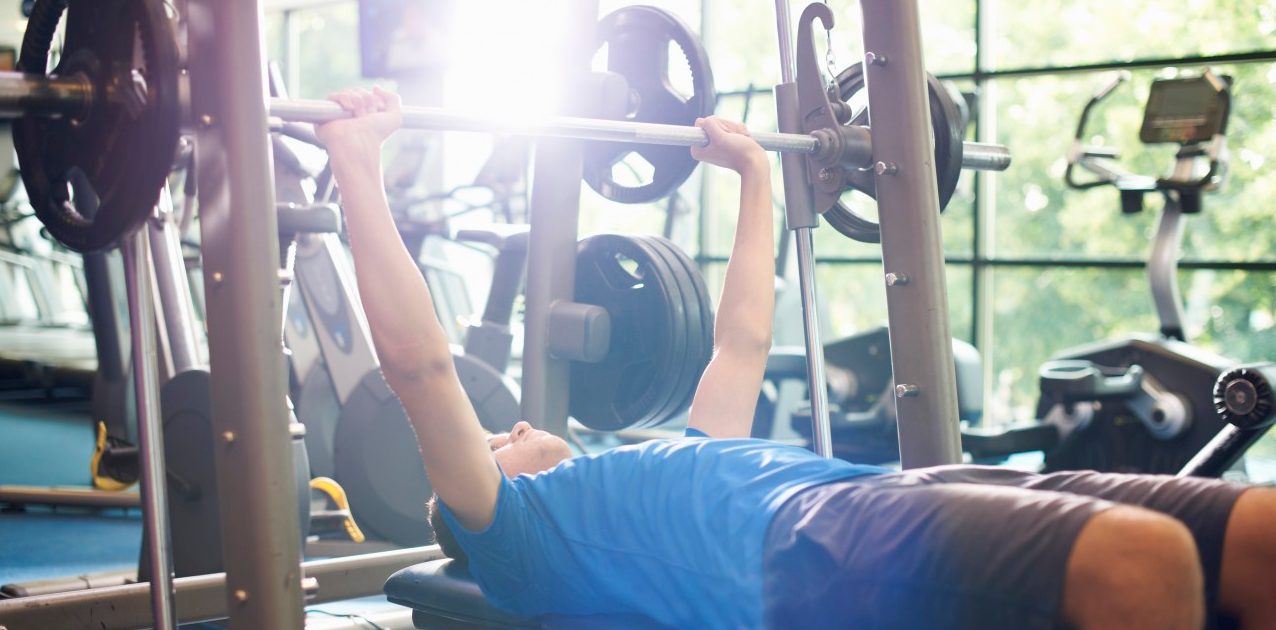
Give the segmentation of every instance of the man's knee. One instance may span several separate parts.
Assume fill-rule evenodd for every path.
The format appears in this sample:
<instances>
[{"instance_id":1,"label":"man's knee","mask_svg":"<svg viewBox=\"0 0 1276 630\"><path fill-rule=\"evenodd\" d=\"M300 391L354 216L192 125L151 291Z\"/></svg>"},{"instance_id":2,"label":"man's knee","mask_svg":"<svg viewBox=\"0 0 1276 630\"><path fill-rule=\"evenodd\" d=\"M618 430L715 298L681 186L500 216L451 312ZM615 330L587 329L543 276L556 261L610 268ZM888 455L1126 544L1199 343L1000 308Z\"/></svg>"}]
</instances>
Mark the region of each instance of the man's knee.
<instances>
[{"instance_id":1,"label":"man's knee","mask_svg":"<svg viewBox=\"0 0 1276 630\"><path fill-rule=\"evenodd\" d=\"M1200 628L1204 619L1203 577L1194 541L1189 531L1182 523L1160 514L1139 508L1119 505L1092 518L1079 534L1069 559L1064 594L1064 615L1078 627L1171 628Z\"/></svg>"},{"instance_id":2,"label":"man's knee","mask_svg":"<svg viewBox=\"0 0 1276 630\"><path fill-rule=\"evenodd\" d=\"M1276 582L1276 536L1272 532L1272 523L1276 523L1276 489L1253 488L1241 495L1234 506L1229 521L1224 544L1219 601L1220 607L1226 612L1244 620L1248 627L1267 627L1276 622L1276 602L1270 597L1272 584Z\"/></svg>"}]
</instances>

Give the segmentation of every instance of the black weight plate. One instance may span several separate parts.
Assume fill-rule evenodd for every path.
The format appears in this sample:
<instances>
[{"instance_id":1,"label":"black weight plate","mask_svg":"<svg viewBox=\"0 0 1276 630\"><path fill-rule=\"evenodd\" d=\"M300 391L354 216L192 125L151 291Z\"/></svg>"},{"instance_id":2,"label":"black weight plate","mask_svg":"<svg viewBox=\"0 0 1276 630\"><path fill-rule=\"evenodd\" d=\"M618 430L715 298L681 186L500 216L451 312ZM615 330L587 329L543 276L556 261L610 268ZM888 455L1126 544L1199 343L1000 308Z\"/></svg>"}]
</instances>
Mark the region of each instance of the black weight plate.
<instances>
[{"instance_id":1,"label":"black weight plate","mask_svg":"<svg viewBox=\"0 0 1276 630\"><path fill-rule=\"evenodd\" d=\"M178 52L173 30L163 2L156 0L38 0L24 36L18 71L46 75L53 33L65 8L67 14L65 39L59 63L49 75L67 77L82 74L92 86L94 96L86 112L75 118L28 114L14 123L14 138L22 178L35 212L53 237L79 253L105 249L137 228L150 214L177 154L179 133Z\"/></svg>"},{"instance_id":2,"label":"black weight plate","mask_svg":"<svg viewBox=\"0 0 1276 630\"><path fill-rule=\"evenodd\" d=\"M677 414L677 407L685 396L685 382L689 375L687 367L690 346L693 342L693 332L690 309L695 305L690 298L693 290L681 266L671 255L657 236L634 236L637 241L650 252L672 290L668 310L671 322L669 338L672 345L663 369L667 377L661 379L665 393L664 402L652 410L649 420L639 426L645 427L656 426L665 422Z\"/></svg>"},{"instance_id":3,"label":"black weight plate","mask_svg":"<svg viewBox=\"0 0 1276 630\"><path fill-rule=\"evenodd\" d=\"M642 252L645 257L633 260L638 264L636 271L642 275L645 282L653 282L663 290L646 295L660 298L642 307L649 313L662 313L661 320L668 323L659 339L635 339L634 342L652 345L658 349L653 366L655 370L640 395L635 394L637 388L622 389L620 399L634 401L628 408L632 421L628 426L638 428L654 426L662 422L673 397L677 382L676 374L682 352L686 343L685 313L683 309L681 296L674 272L662 255L641 236L623 236Z\"/></svg>"},{"instance_id":4,"label":"black weight plate","mask_svg":"<svg viewBox=\"0 0 1276 630\"><path fill-rule=\"evenodd\" d=\"M695 263L684 251L667 239L653 237L652 240L664 246L673 261L681 267L684 273L682 277L689 286L685 296L688 316L688 341L685 362L690 371L683 380L686 390L681 400L677 401L671 414L676 415L687 410L691 403L703 372L712 357L714 341L714 315L712 301L703 277Z\"/></svg>"},{"instance_id":5,"label":"black weight plate","mask_svg":"<svg viewBox=\"0 0 1276 630\"><path fill-rule=\"evenodd\" d=\"M716 94L708 56L695 33L672 13L652 6L628 6L606 15L598 25L599 48L607 46L608 70L624 77L630 89L633 110L628 121L693 126L696 119L711 115L716 105ZM596 142L586 146L584 178L591 188L606 198L623 203L643 203L658 200L671 194L688 179L698 164L686 147L606 142ZM612 175L613 167L631 153L636 153L653 166L651 181L637 186L619 184ZM683 96L671 85L669 47L671 41L681 50L691 71L693 94Z\"/></svg>"},{"instance_id":6,"label":"black weight plate","mask_svg":"<svg viewBox=\"0 0 1276 630\"><path fill-rule=\"evenodd\" d=\"M927 74L928 88L935 149L935 158L939 204L941 212L945 209L954 192L961 173L965 128L961 114L948 89L933 75ZM831 226L844 235L861 242L880 242L880 225L875 221L862 217L840 201L824 215ZM862 62L849 67L837 76L841 99L849 101L864 89L865 82ZM875 176L869 171L854 171L848 177L848 189L859 191L871 197L875 196ZM868 125L868 109L858 111L849 124Z\"/></svg>"},{"instance_id":7,"label":"black weight plate","mask_svg":"<svg viewBox=\"0 0 1276 630\"><path fill-rule=\"evenodd\" d=\"M609 312L611 323L610 345L607 355L598 363L574 363L571 367L571 385L569 397L569 414L593 429L612 431L648 421L660 395L666 392L658 381L669 378L660 372L671 352L670 329L672 325L669 302L676 298L674 288L656 270L656 265L647 250L632 239L621 235L602 234L584 239L578 244L575 295L578 303L598 305ZM621 259L636 263L635 270L626 269Z\"/></svg>"},{"instance_id":8,"label":"black weight plate","mask_svg":"<svg viewBox=\"0 0 1276 630\"><path fill-rule=\"evenodd\" d=\"M702 308L695 284L695 278L681 260L677 246L663 237L649 236L643 239L654 249L664 257L666 263L672 270L679 289L682 318L681 325L685 330L685 342L676 353L676 378L670 401L659 422L663 422L673 418L685 411L696 388L703 365L697 366L696 359L704 343L704 333L702 329Z\"/></svg>"}]
</instances>

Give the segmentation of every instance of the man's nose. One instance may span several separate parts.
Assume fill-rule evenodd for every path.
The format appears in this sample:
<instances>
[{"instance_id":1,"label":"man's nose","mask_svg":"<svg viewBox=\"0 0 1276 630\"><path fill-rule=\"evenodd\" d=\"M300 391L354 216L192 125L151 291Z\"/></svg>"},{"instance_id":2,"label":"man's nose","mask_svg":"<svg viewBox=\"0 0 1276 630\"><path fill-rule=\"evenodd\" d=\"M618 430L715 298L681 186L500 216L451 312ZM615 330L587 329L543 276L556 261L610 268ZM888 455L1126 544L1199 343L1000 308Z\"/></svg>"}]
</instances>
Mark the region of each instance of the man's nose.
<instances>
[{"instance_id":1,"label":"man's nose","mask_svg":"<svg viewBox=\"0 0 1276 630\"><path fill-rule=\"evenodd\" d=\"M510 441L514 441L520 438L529 432L532 428L530 424L526 421L518 421L512 428L510 432Z\"/></svg>"}]
</instances>

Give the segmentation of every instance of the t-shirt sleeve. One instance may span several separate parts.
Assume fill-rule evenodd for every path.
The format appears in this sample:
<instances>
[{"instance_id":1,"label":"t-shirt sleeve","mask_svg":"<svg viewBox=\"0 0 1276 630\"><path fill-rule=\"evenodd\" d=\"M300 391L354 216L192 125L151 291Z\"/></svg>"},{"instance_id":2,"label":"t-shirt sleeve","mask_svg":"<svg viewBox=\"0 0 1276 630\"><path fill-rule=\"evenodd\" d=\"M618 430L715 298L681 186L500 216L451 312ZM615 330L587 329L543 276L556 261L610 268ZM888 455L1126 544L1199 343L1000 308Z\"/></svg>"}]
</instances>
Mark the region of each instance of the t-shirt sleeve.
<instances>
[{"instance_id":1,"label":"t-shirt sleeve","mask_svg":"<svg viewBox=\"0 0 1276 630\"><path fill-rule=\"evenodd\" d=\"M710 436L697 428L687 427L684 432L684 437L705 438L709 438Z\"/></svg>"},{"instance_id":2,"label":"t-shirt sleeve","mask_svg":"<svg viewBox=\"0 0 1276 630\"><path fill-rule=\"evenodd\" d=\"M514 600L527 591L529 581L527 577L526 552L535 548L528 543L531 535L527 522L526 498L518 487L502 474L495 512L491 522L486 528L476 531L468 530L458 522L448 506L440 500L442 515L453 534L470 559L469 569L486 596L497 606L510 610L520 608Z\"/></svg>"}]
</instances>

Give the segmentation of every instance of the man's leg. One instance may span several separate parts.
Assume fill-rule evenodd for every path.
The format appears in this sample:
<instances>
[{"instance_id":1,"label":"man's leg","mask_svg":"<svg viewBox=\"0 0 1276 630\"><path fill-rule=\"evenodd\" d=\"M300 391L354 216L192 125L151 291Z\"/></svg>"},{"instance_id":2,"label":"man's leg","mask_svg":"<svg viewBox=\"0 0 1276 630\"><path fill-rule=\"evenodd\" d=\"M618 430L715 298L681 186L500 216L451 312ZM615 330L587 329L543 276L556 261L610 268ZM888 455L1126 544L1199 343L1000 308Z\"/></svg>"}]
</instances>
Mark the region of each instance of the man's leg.
<instances>
[{"instance_id":1,"label":"man's leg","mask_svg":"<svg viewBox=\"0 0 1276 630\"><path fill-rule=\"evenodd\" d=\"M1274 490L1258 489L1214 479L1072 471L1027 476L1006 470L977 467L945 472L946 476L966 479L982 478L982 482L1084 495L1156 511L1183 523L1194 537L1204 579L1207 611L1213 628L1230 628L1229 621L1243 618L1249 628L1276 628L1273 623L1275 606L1270 600L1270 589L1276 574L1272 559L1276 557L1276 536L1271 533L1270 525L1276 517L1276 501L1271 498Z\"/></svg>"},{"instance_id":2,"label":"man's leg","mask_svg":"<svg viewBox=\"0 0 1276 630\"><path fill-rule=\"evenodd\" d=\"M1166 516L1089 497L1020 488L1011 482L974 485L960 471L929 469L817 487L797 495L778 514L768 535L765 569L767 619L770 627L981 628L1052 629L1065 622L1080 628L1165 629L1201 627L1204 611L1203 582L1193 539L1183 525Z\"/></svg>"},{"instance_id":3,"label":"man's leg","mask_svg":"<svg viewBox=\"0 0 1276 630\"><path fill-rule=\"evenodd\" d=\"M1080 630L1099 628L1200 629L1205 622L1203 578L1192 535L1182 523L1153 511L1119 505L1092 517L1081 531L1070 554L1064 588L1063 613L1068 622Z\"/></svg>"},{"instance_id":4,"label":"man's leg","mask_svg":"<svg viewBox=\"0 0 1276 630\"><path fill-rule=\"evenodd\" d=\"M1253 488L1246 491L1237 499L1228 524L1224 543L1219 604L1221 610L1241 622L1243 628L1276 628L1276 552L1276 488Z\"/></svg>"}]
</instances>

